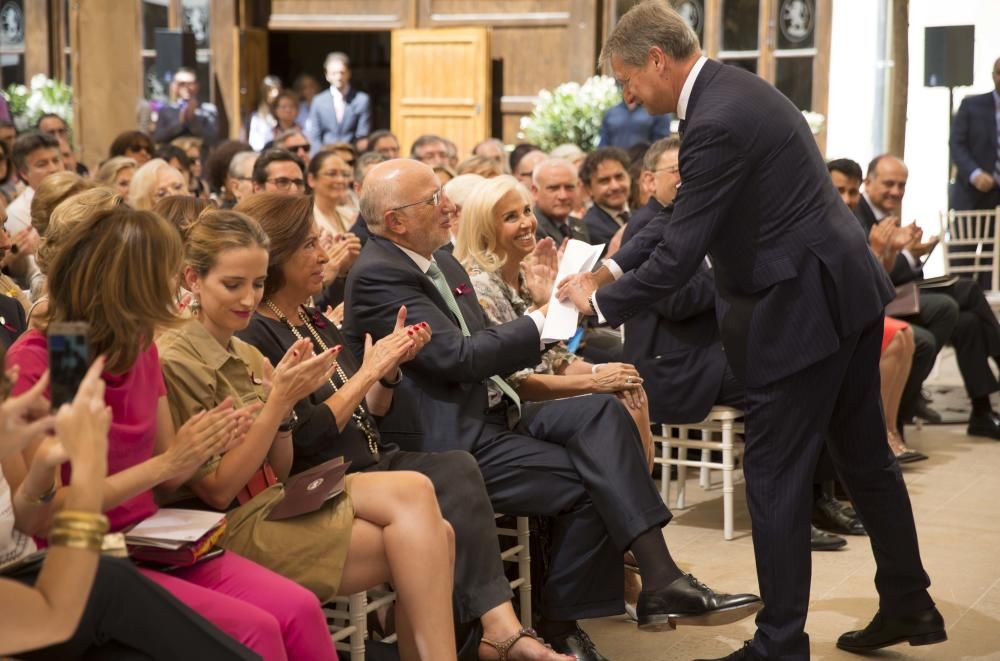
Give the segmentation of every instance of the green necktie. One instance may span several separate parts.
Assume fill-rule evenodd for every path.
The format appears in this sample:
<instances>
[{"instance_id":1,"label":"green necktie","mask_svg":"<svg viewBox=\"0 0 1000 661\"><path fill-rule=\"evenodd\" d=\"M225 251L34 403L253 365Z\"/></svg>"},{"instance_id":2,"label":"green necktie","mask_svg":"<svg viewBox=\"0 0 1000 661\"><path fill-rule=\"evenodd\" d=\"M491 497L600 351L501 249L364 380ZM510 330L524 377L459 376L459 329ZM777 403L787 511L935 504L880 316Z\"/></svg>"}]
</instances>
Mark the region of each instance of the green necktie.
<instances>
[{"instance_id":1,"label":"green necktie","mask_svg":"<svg viewBox=\"0 0 1000 661\"><path fill-rule=\"evenodd\" d=\"M426 273L443 298L448 308L457 319L464 336L469 337L471 334L450 287L443 274L436 264L432 262ZM502 393L512 401L520 414L521 403L518 395L507 383L503 378L493 374L490 379Z\"/></svg>"}]
</instances>

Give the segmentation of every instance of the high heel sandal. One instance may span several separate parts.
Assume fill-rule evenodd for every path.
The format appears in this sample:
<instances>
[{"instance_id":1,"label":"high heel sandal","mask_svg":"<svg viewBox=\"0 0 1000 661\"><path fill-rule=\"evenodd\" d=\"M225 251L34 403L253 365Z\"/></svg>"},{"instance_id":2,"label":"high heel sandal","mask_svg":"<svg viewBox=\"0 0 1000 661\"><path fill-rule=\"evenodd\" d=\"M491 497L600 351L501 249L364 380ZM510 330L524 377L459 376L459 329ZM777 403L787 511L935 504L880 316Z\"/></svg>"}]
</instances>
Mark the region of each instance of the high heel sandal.
<instances>
[{"instance_id":1,"label":"high heel sandal","mask_svg":"<svg viewBox=\"0 0 1000 661\"><path fill-rule=\"evenodd\" d=\"M506 640L497 642L490 640L484 637L480 641L481 644L485 644L495 649L499 656L498 661L508 661L510 651L520 639L526 637L531 638L551 649L537 633L534 629L528 628L522 628Z\"/></svg>"},{"instance_id":2,"label":"high heel sandal","mask_svg":"<svg viewBox=\"0 0 1000 661\"><path fill-rule=\"evenodd\" d=\"M890 448L894 455L898 463L903 464L929 459L927 455L907 448L899 433L894 431L888 431L887 433Z\"/></svg>"}]
</instances>

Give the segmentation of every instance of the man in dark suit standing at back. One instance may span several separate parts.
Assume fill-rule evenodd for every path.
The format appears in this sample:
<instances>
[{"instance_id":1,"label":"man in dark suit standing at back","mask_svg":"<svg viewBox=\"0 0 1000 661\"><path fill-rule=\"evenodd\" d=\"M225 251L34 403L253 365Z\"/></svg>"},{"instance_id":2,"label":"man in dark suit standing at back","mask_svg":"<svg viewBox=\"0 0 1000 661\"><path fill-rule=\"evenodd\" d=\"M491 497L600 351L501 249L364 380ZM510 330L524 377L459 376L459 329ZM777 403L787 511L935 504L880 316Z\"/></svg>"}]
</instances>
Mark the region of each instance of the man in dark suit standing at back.
<instances>
[{"instance_id":1,"label":"man in dark suit standing at back","mask_svg":"<svg viewBox=\"0 0 1000 661\"><path fill-rule=\"evenodd\" d=\"M951 208L959 210L990 209L1000 205L1000 57L994 62L992 73L995 89L988 93L964 97L953 121L949 145L952 159L957 167L957 174L951 190Z\"/></svg>"},{"instance_id":2,"label":"man in dark suit standing at back","mask_svg":"<svg viewBox=\"0 0 1000 661\"><path fill-rule=\"evenodd\" d=\"M601 63L610 63L627 99L643 103L653 115L676 111L681 121L681 185L669 223L650 223L595 273L579 274L559 284L559 297L617 326L653 302L679 291L710 254L717 287L717 315L730 366L746 386L745 472L758 576L765 607L757 614L757 635L726 659L809 659L809 639L805 632L811 574L809 536L812 477L824 441L870 535L877 565L878 614L865 629L844 634L837 643L840 648L861 653L898 643L925 644L946 640L945 625L927 590L930 581L922 566L911 506L899 468L889 450L879 399L879 357L884 307L895 291L867 247L866 238L830 183L825 165L801 112L767 82L745 71L702 57L696 35L666 2L644 2L625 14L605 44Z\"/></svg>"},{"instance_id":3,"label":"man in dark suit standing at back","mask_svg":"<svg viewBox=\"0 0 1000 661\"><path fill-rule=\"evenodd\" d=\"M371 116L370 98L367 94L350 86L351 77L350 62L346 53L334 52L327 55L324 65L325 75L331 87L313 98L305 128L305 132L315 153L325 144L344 142L355 144L359 152L364 150L367 145L366 139L370 132Z\"/></svg>"}]
</instances>

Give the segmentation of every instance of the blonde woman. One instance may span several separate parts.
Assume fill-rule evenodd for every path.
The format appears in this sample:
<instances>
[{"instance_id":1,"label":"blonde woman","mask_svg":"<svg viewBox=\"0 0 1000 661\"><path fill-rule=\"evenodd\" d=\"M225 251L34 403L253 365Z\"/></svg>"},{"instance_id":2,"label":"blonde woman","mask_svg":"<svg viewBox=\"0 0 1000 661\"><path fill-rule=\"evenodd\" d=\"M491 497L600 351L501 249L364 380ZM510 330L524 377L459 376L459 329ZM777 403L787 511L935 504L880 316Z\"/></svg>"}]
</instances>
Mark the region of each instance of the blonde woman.
<instances>
[{"instance_id":1,"label":"blonde woman","mask_svg":"<svg viewBox=\"0 0 1000 661\"><path fill-rule=\"evenodd\" d=\"M505 175L485 180L472 190L463 206L463 220L458 233L455 255L470 273L472 284L487 315L494 324L506 323L538 308L549 301L558 264L555 246L551 239L535 240L537 223L532 210L532 200L527 190L512 176ZM593 365L575 356L560 343L544 353L540 365L517 372L507 378L523 400L540 401L593 393L614 393L624 404L637 426L650 466L652 461L652 443L646 397L642 387L642 380L634 366L622 363Z\"/></svg>"},{"instance_id":2,"label":"blonde woman","mask_svg":"<svg viewBox=\"0 0 1000 661\"><path fill-rule=\"evenodd\" d=\"M98 186L104 186L112 189L124 198L128 197L128 192L131 180L136 170L139 166L135 159L125 156L115 156L102 163L93 179Z\"/></svg>"},{"instance_id":3,"label":"blonde woman","mask_svg":"<svg viewBox=\"0 0 1000 661\"><path fill-rule=\"evenodd\" d=\"M150 210L161 199L170 195L188 195L187 183L183 174L162 159L157 158L151 160L136 170L129 186L128 204L137 210Z\"/></svg>"}]
</instances>

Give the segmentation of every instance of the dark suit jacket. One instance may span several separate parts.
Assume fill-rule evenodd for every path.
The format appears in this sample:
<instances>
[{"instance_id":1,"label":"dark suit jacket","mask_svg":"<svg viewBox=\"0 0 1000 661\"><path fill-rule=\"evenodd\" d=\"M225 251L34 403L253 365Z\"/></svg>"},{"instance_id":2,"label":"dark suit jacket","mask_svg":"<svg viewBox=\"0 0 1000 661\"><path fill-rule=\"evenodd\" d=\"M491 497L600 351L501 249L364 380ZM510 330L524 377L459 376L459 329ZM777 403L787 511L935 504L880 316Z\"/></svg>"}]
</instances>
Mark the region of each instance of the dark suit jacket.
<instances>
[{"instance_id":1,"label":"dark suit jacket","mask_svg":"<svg viewBox=\"0 0 1000 661\"><path fill-rule=\"evenodd\" d=\"M357 139L366 137L370 133L371 111L369 95L350 86L345 99L345 107L342 121L337 121L332 94L329 88L318 94L312 100L304 132L311 144L314 153L324 144L343 142L353 143Z\"/></svg>"},{"instance_id":2,"label":"dark suit jacket","mask_svg":"<svg viewBox=\"0 0 1000 661\"><path fill-rule=\"evenodd\" d=\"M690 423L703 421L719 395L727 363L726 356L721 343L715 311L715 288L713 271L703 263L692 278L674 294L657 301L625 322L623 360L635 365L643 378L648 397L651 420L658 422ZM672 205L664 208L654 197L630 218L623 239L623 247L646 223L655 222L663 226L670 220Z\"/></svg>"},{"instance_id":3,"label":"dark suit jacket","mask_svg":"<svg viewBox=\"0 0 1000 661\"><path fill-rule=\"evenodd\" d=\"M583 221L589 236L589 242L594 245L601 244L608 244L620 227L619 223L609 215L606 211L596 204L593 204L584 216Z\"/></svg>"},{"instance_id":4,"label":"dark suit jacket","mask_svg":"<svg viewBox=\"0 0 1000 661\"><path fill-rule=\"evenodd\" d=\"M203 153L208 148L215 145L219 140L218 111L213 104L203 103L198 106L191 122L185 123L180 122L181 107L176 104L164 106L159 112L153 138L156 143L164 143L169 142L178 137L188 135L201 138L203 142Z\"/></svg>"},{"instance_id":5,"label":"dark suit jacket","mask_svg":"<svg viewBox=\"0 0 1000 661\"><path fill-rule=\"evenodd\" d=\"M361 214L358 214L355 222L352 226L349 231L359 237L363 246L367 243L368 239L372 236L365 220Z\"/></svg>"},{"instance_id":6,"label":"dark suit jacket","mask_svg":"<svg viewBox=\"0 0 1000 661\"><path fill-rule=\"evenodd\" d=\"M433 257L451 286L463 291L455 297L472 334L466 338L438 291L411 259L389 240L372 236L348 275L343 332L352 346L359 346L367 332L376 340L392 332L399 306L407 306L407 323L429 322L433 335L431 342L421 350L415 359L403 365L404 380L397 390L392 411L381 421L380 430L387 441L402 442L402 447L432 451L455 449L471 450L484 436L488 396L486 383L490 376L509 373L539 364L541 353L540 336L533 320L526 316L502 325L490 327L465 270L447 251L438 250Z\"/></svg>"},{"instance_id":7,"label":"dark suit jacket","mask_svg":"<svg viewBox=\"0 0 1000 661\"><path fill-rule=\"evenodd\" d=\"M561 225L557 223L548 217L536 206L533 210L535 216L537 220L536 239L540 240L547 237L552 238L559 247L566 236L561 230ZM571 216L567 219L566 224L569 228L569 238L577 239L589 243L589 236L586 228L582 220Z\"/></svg>"},{"instance_id":8,"label":"dark suit jacket","mask_svg":"<svg viewBox=\"0 0 1000 661\"><path fill-rule=\"evenodd\" d=\"M914 280L923 278L922 268L913 269L906 258L900 253L897 257L889 278L896 287ZM877 222L874 212L865 198L861 195L857 208L853 211L867 237L873 225Z\"/></svg>"},{"instance_id":9,"label":"dark suit jacket","mask_svg":"<svg viewBox=\"0 0 1000 661\"><path fill-rule=\"evenodd\" d=\"M1000 203L1000 191L996 188L984 194L972 186L969 180L971 175L978 168L989 174L993 173L997 158L998 139L994 94L990 93L968 96L963 99L953 121L949 144L952 158L957 168L957 175L951 191L951 209L976 209L991 208Z\"/></svg>"},{"instance_id":10,"label":"dark suit jacket","mask_svg":"<svg viewBox=\"0 0 1000 661\"><path fill-rule=\"evenodd\" d=\"M750 388L759 387L791 375L837 352L843 338L856 334L879 319L886 303L894 298L894 289L868 248L867 239L834 189L812 134L800 111L770 84L745 70L708 60L694 84L688 107L680 164L682 182L669 223L650 223L613 257L626 275L597 293L598 306L613 326L622 323L648 306L680 290L698 270L707 252L712 259L718 296L716 306L723 341L734 373Z\"/></svg>"}]
</instances>

